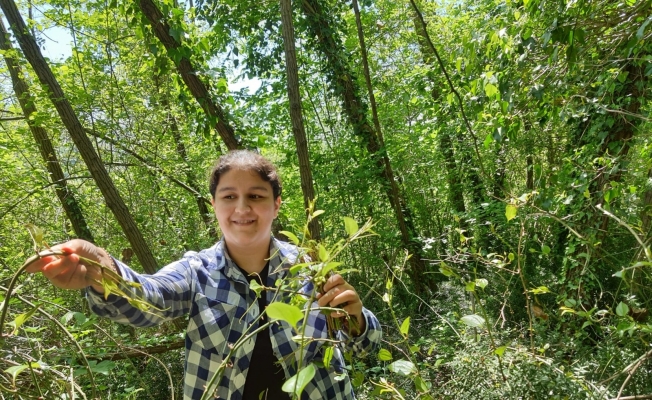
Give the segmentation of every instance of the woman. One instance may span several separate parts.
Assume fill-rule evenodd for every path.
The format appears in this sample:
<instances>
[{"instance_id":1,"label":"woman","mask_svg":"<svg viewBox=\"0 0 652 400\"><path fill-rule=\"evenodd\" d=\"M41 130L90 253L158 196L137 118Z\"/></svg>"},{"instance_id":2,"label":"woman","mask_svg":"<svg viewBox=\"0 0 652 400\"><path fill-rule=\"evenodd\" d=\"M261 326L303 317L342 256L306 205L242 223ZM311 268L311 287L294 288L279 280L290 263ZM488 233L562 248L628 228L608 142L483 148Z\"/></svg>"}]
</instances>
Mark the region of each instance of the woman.
<instances>
[{"instance_id":1,"label":"woman","mask_svg":"<svg viewBox=\"0 0 652 400\"><path fill-rule=\"evenodd\" d=\"M186 341L184 399L200 399L214 375L237 341L266 322L265 317L257 318L265 306L278 298L273 290L263 291L259 298L249 284L254 278L263 286L274 287L277 280L287 281L289 267L300 257L296 246L275 239L271 234L271 226L279 211L282 187L275 168L267 159L253 152L240 150L229 153L219 159L211 174L210 187L213 208L223 235L222 239L209 249L186 253L183 258L163 268L154 275L139 274L112 258L105 250L85 241L74 240L52 248L71 254L62 258L45 257L30 267L29 272L41 272L56 286L67 289L87 288L87 297L93 311L115 321L136 326L151 326L189 313ZM372 350L380 343L381 332L378 320L364 307L355 289L339 275L332 275L323 286L323 292L317 295L319 307L340 307L347 313L333 313L334 318L342 318L347 314L356 320L348 332L346 326L337 333L342 345L336 348L329 365L324 365L323 341L311 340L303 349L291 338L298 333L285 321L275 322L247 340L232 354L222 378L208 389L217 397L227 399L275 399L290 398L281 389L282 383L297 373L297 367L313 362L318 366L314 377L302 393L301 399L353 399L354 395L349 377L345 373L341 346L359 355ZM133 306L124 298L111 295L104 299L100 267L80 263L80 257L94 260L113 269L125 279L142 285L140 296L161 311L144 312ZM323 313L311 310L306 323L305 336L320 339L328 339L326 319Z\"/></svg>"}]
</instances>

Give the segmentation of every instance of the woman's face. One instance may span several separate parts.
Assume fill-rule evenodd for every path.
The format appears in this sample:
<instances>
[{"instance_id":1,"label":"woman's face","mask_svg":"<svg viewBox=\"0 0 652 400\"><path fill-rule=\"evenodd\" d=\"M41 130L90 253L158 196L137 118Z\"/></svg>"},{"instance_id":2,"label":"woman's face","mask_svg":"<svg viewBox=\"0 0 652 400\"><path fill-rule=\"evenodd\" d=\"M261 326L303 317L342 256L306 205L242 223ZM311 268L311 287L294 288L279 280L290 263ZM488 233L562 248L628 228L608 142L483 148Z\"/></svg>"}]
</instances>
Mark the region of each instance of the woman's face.
<instances>
[{"instance_id":1,"label":"woman's face","mask_svg":"<svg viewBox=\"0 0 652 400\"><path fill-rule=\"evenodd\" d=\"M256 172L244 170L231 170L221 175L212 202L213 208L226 242L230 251L241 249L252 249L252 246L260 246L269 247L272 221L277 217L281 201L280 196L274 199L271 183L263 180Z\"/></svg>"}]
</instances>

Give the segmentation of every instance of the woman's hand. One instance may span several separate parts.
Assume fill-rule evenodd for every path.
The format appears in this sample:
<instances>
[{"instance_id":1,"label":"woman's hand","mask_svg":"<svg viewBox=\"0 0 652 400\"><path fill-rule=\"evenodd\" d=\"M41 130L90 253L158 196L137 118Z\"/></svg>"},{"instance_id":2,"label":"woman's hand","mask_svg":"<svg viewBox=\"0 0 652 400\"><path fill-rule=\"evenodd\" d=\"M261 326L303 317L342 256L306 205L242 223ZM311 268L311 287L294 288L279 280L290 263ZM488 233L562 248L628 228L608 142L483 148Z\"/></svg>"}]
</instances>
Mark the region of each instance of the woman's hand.
<instances>
[{"instance_id":1,"label":"woman's hand","mask_svg":"<svg viewBox=\"0 0 652 400\"><path fill-rule=\"evenodd\" d=\"M343 309L349 315L355 318L357 322L357 329L349 328L349 332L354 335L358 335L366 330L365 318L362 314L362 303L360 297L352 286L339 274L335 274L330 277L323 286L323 293L317 294L318 304L321 307L338 307ZM331 316L335 318L341 318L347 315L342 312L332 312Z\"/></svg>"},{"instance_id":2,"label":"woman's hand","mask_svg":"<svg viewBox=\"0 0 652 400\"><path fill-rule=\"evenodd\" d=\"M105 250L96 246L90 242L79 239L75 239L65 243L53 246L50 250L63 252L68 255L56 256L46 256L37 260L26 269L27 272L34 273L40 272L56 286L63 289L83 289L90 285L100 293L104 293L103 287L96 282L101 282L102 278L102 272L100 267L89 262L84 261L83 259L91 260L106 266L112 265L112 260Z\"/></svg>"}]
</instances>

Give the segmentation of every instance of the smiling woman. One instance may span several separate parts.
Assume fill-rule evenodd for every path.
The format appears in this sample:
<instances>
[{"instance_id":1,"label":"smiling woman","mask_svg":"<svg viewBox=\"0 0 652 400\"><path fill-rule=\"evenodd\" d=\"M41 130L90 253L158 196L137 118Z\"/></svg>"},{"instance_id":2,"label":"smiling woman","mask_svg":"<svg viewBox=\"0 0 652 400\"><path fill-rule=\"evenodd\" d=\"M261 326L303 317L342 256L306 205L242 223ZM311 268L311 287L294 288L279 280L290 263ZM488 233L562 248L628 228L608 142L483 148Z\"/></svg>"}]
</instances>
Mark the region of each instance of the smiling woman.
<instances>
[{"instance_id":1,"label":"smiling woman","mask_svg":"<svg viewBox=\"0 0 652 400\"><path fill-rule=\"evenodd\" d=\"M295 278L289 269L302 257L297 247L273 238L270 228L279 211L282 187L275 167L265 158L253 152L240 150L229 153L219 159L211 174L210 187L214 211L224 237L210 249L186 253L183 258L163 268L153 275L139 274L112 257L104 250L86 241L74 240L51 249L69 254L60 258L44 257L30 266L28 272L41 272L57 286L69 289L86 287L88 300L94 312L118 322L139 326L151 326L188 314L189 318L186 336L184 399L222 398L233 399L289 399L282 383L308 370L312 372L309 382L303 382L300 390L288 385L302 399L354 399L351 380L347 374L343 353L350 350L357 356L377 348L381 337L380 324L374 315L364 307L355 289L339 275L330 275L317 295L311 281L295 280L300 286L294 293L307 294L308 307L302 319L300 336L310 339L307 345L297 342L297 321L293 324L281 319L270 324L264 311L269 304L284 305L293 297L272 289ZM145 312L133 305L125 298L112 294L105 296L103 287L95 283L101 280L99 266L83 264L86 258L111 267L126 280L143 289L139 296L155 307ZM336 335L337 346L325 345L333 342L325 314L319 311L320 307L341 308L344 312L331 313L331 318L354 318L353 324L344 323Z\"/></svg>"},{"instance_id":2,"label":"smiling woman","mask_svg":"<svg viewBox=\"0 0 652 400\"><path fill-rule=\"evenodd\" d=\"M281 183L272 164L261 156L255 153L244 151L235 151L221 158L211 174L211 182L212 204L219 224L224 236L225 244L232 259L247 273L260 273L265 264L267 256L272 221L277 217L281 201Z\"/></svg>"}]
</instances>

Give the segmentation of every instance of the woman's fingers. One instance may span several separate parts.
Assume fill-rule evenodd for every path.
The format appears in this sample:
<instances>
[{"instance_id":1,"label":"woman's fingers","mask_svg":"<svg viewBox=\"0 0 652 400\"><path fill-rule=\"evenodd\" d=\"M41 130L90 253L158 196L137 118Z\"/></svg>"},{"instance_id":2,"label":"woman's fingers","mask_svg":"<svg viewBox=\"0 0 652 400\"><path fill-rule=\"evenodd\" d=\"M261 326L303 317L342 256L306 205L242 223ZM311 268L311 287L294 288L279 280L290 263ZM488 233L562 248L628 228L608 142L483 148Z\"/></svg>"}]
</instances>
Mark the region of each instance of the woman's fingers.
<instances>
[{"instance_id":1,"label":"woman's fingers","mask_svg":"<svg viewBox=\"0 0 652 400\"><path fill-rule=\"evenodd\" d=\"M29 265L26 269L27 272L32 273L41 272L43 267L56 260L59 257L51 256L47 256L45 257L39 258Z\"/></svg>"},{"instance_id":2,"label":"woman's fingers","mask_svg":"<svg viewBox=\"0 0 652 400\"><path fill-rule=\"evenodd\" d=\"M347 313L341 312L334 312L330 315L337 318L345 317L347 314L360 318L362 310L362 304L358 295L354 288L339 275L336 274L330 277L323 286L324 292L318 295L318 305L322 307L338 307L343 309Z\"/></svg>"},{"instance_id":3,"label":"woman's fingers","mask_svg":"<svg viewBox=\"0 0 652 400\"><path fill-rule=\"evenodd\" d=\"M54 246L47 251L60 253L62 255L45 256L35 261L27 267L26 271L32 273L40 272L56 286L65 289L79 289L84 288L91 284L98 290L102 288L97 286L97 282L102 280L102 269L94 263L101 263L103 251L91 243L80 239L74 239L65 243Z\"/></svg>"}]
</instances>

